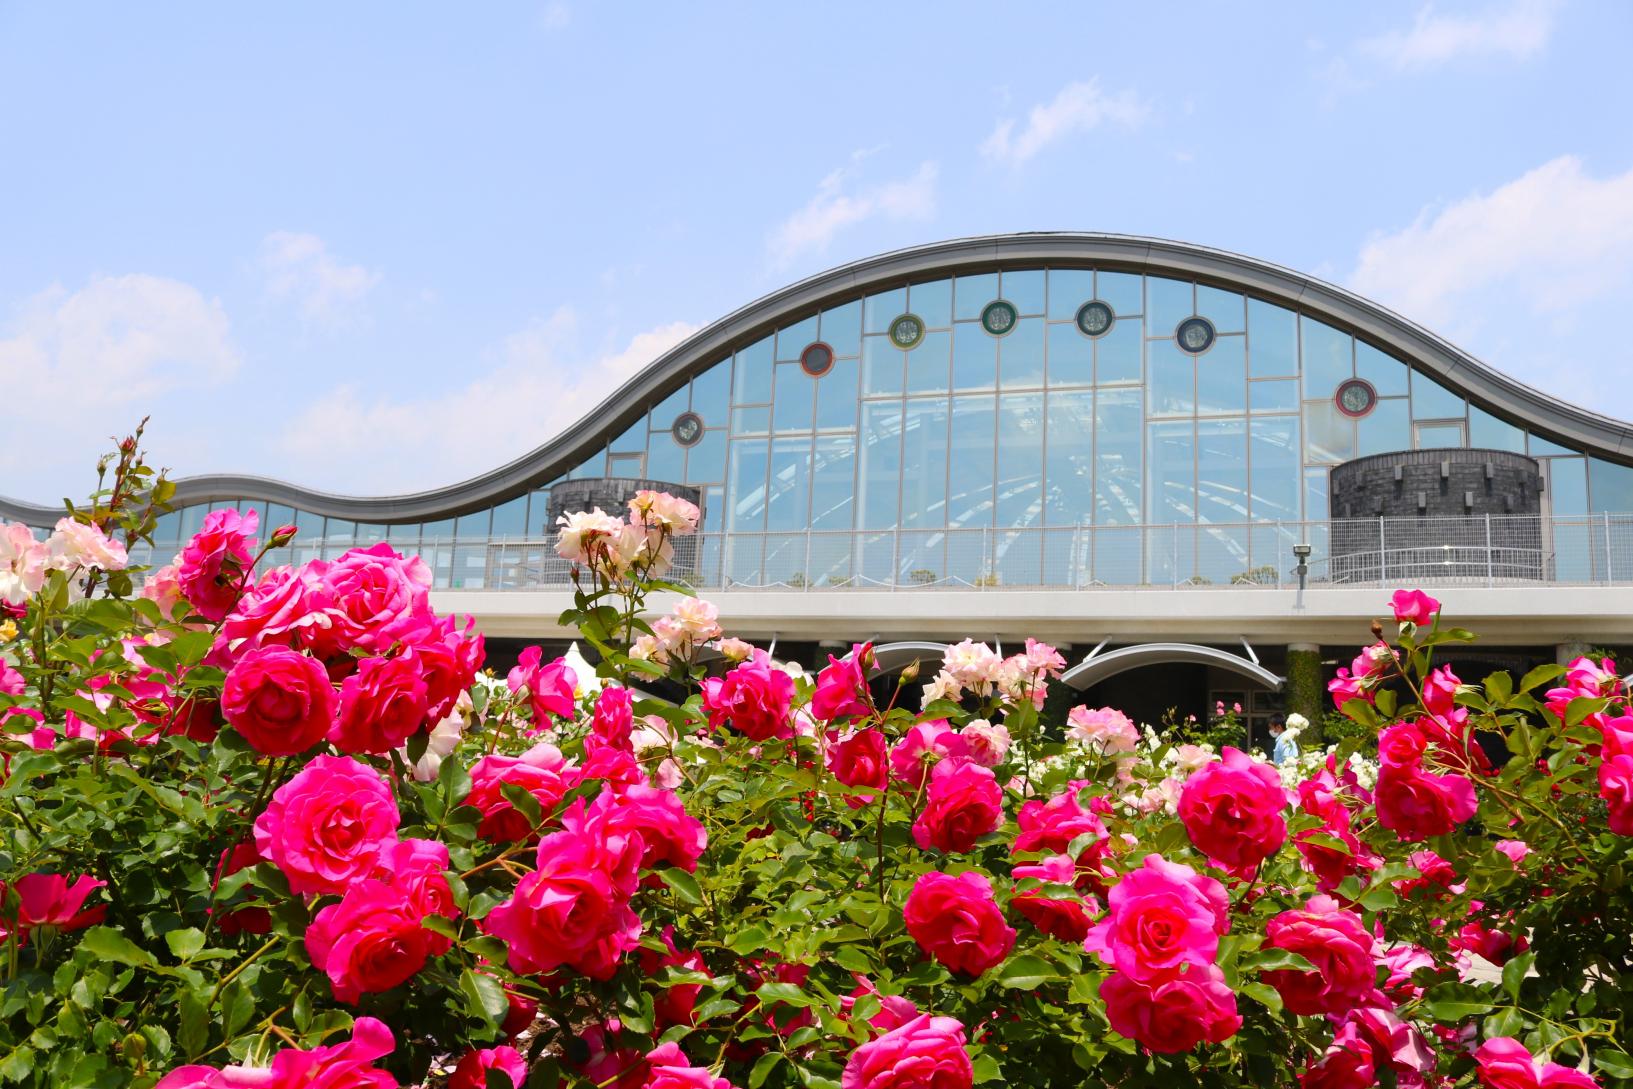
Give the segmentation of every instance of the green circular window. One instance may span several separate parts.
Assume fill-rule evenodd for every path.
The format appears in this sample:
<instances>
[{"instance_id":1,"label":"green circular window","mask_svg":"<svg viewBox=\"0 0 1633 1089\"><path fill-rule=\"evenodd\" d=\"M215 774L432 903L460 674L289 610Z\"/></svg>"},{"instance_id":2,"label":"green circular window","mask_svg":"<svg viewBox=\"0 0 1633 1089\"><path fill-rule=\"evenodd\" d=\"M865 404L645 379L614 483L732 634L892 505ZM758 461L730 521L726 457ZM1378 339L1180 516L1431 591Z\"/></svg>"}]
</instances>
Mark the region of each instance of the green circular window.
<instances>
[{"instance_id":1,"label":"green circular window","mask_svg":"<svg viewBox=\"0 0 1633 1089\"><path fill-rule=\"evenodd\" d=\"M1115 314L1109 304L1099 300L1092 300L1083 304L1076 313L1075 322L1080 332L1089 337L1094 338L1100 337L1110 330L1115 321Z\"/></svg>"},{"instance_id":2,"label":"green circular window","mask_svg":"<svg viewBox=\"0 0 1633 1089\"><path fill-rule=\"evenodd\" d=\"M922 341L925 331L924 322L916 315L910 313L898 316L890 325L888 335L893 345L905 351L914 348Z\"/></svg>"},{"instance_id":3,"label":"green circular window","mask_svg":"<svg viewBox=\"0 0 1633 1089\"><path fill-rule=\"evenodd\" d=\"M996 337L1004 336L1013 330L1017 324L1018 316L1016 309L1011 303L1005 300L996 300L983 307L980 320L982 327L987 333Z\"/></svg>"}]
</instances>

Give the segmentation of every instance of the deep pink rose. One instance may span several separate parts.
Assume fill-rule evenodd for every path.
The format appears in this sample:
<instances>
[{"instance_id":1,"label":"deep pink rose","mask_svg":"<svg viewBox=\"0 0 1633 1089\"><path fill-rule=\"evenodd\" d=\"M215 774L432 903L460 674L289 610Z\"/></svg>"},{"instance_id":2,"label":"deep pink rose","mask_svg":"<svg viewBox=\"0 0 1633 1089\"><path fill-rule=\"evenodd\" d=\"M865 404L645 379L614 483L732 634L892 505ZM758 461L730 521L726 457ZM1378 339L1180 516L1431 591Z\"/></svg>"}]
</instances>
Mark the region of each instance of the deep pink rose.
<instances>
[{"instance_id":1,"label":"deep pink rose","mask_svg":"<svg viewBox=\"0 0 1633 1089\"><path fill-rule=\"evenodd\" d=\"M597 698L591 725L592 732L610 746L627 752L631 747L631 736L633 725L633 701L630 691L626 688L610 685L603 688Z\"/></svg>"},{"instance_id":2,"label":"deep pink rose","mask_svg":"<svg viewBox=\"0 0 1633 1089\"><path fill-rule=\"evenodd\" d=\"M458 1063L447 1084L447 1089L490 1089L489 1071L497 1071L509 1078L512 1089L522 1089L526 1082L528 1070L525 1060L515 1048L505 1045L469 1051Z\"/></svg>"},{"instance_id":3,"label":"deep pink rose","mask_svg":"<svg viewBox=\"0 0 1633 1089\"><path fill-rule=\"evenodd\" d=\"M891 776L911 791L916 791L925 785L932 767L942 759L968 757L967 743L944 718L916 723L892 748L890 754Z\"/></svg>"},{"instance_id":4,"label":"deep pink rose","mask_svg":"<svg viewBox=\"0 0 1633 1089\"><path fill-rule=\"evenodd\" d=\"M350 549L333 561L313 561L308 568L323 592L330 610L328 626L309 629L305 635L320 654L327 657L359 648L377 653L384 653L395 642L419 643L424 630L434 619L427 594L432 582L430 568L418 557L403 557L383 540L365 548Z\"/></svg>"},{"instance_id":5,"label":"deep pink rose","mask_svg":"<svg viewBox=\"0 0 1633 1089\"><path fill-rule=\"evenodd\" d=\"M729 1080L714 1075L706 1068L691 1065L677 1043L669 1042L660 1045L645 1055L648 1070L643 1089L732 1089Z\"/></svg>"},{"instance_id":6,"label":"deep pink rose","mask_svg":"<svg viewBox=\"0 0 1633 1089\"><path fill-rule=\"evenodd\" d=\"M703 823L687 813L680 799L673 791L637 784L616 791L604 790L591 807L592 814L603 815L608 830L638 835L644 847L640 868L650 870L668 865L695 873L698 860L707 844L707 835Z\"/></svg>"},{"instance_id":7,"label":"deep pink rose","mask_svg":"<svg viewBox=\"0 0 1633 1089\"><path fill-rule=\"evenodd\" d=\"M1242 1025L1234 995L1216 964L1190 966L1184 974L1158 978L1147 984L1115 971L1103 983L1100 991L1112 1029L1158 1053L1186 1052L1201 1042L1220 1043L1232 1036Z\"/></svg>"},{"instance_id":8,"label":"deep pink rose","mask_svg":"<svg viewBox=\"0 0 1633 1089\"><path fill-rule=\"evenodd\" d=\"M695 1025L695 1006L703 988L703 984L689 983L676 983L654 996L654 1015L659 1032L676 1025ZM663 954L644 946L638 953L641 972L649 978L655 976L666 966L707 973L707 967L701 955L695 951L682 951L675 945L673 926L666 926L660 935L666 950Z\"/></svg>"},{"instance_id":9,"label":"deep pink rose","mask_svg":"<svg viewBox=\"0 0 1633 1089\"><path fill-rule=\"evenodd\" d=\"M1401 623L1411 623L1422 628L1430 625L1435 614L1440 611L1442 605L1439 601L1419 590L1396 590L1392 596L1391 604L1396 620Z\"/></svg>"},{"instance_id":10,"label":"deep pink rose","mask_svg":"<svg viewBox=\"0 0 1633 1089\"><path fill-rule=\"evenodd\" d=\"M425 725L427 713L427 689L416 658L411 652L394 658L367 658L359 662L357 670L341 684L339 713L328 737L336 748L346 752L384 754L402 745Z\"/></svg>"},{"instance_id":11,"label":"deep pink rose","mask_svg":"<svg viewBox=\"0 0 1633 1089\"><path fill-rule=\"evenodd\" d=\"M101 923L106 915L107 904L98 904L88 909L84 908L85 900L96 890L106 886L106 882L84 874L70 882L61 875L45 873L31 873L16 880L13 887L20 900L16 919L17 929L24 941L31 930L43 927L72 931ZM5 883L0 881L0 902L5 899ZM0 924L7 922L4 916L0 914ZM8 928L0 925L1 934Z\"/></svg>"},{"instance_id":12,"label":"deep pink rose","mask_svg":"<svg viewBox=\"0 0 1633 1089\"><path fill-rule=\"evenodd\" d=\"M427 688L427 720L435 725L454 711L460 696L470 689L484 662L485 650L484 636L474 630L474 619L467 616L465 629L459 629L454 617L434 617L407 646L412 652Z\"/></svg>"},{"instance_id":13,"label":"deep pink rose","mask_svg":"<svg viewBox=\"0 0 1633 1089\"><path fill-rule=\"evenodd\" d=\"M956 877L933 871L919 877L905 904L904 915L907 930L920 947L943 965L956 972L975 977L1002 962L1010 952L1018 934L1007 925L993 895L989 878L971 871Z\"/></svg>"},{"instance_id":14,"label":"deep pink rose","mask_svg":"<svg viewBox=\"0 0 1633 1089\"><path fill-rule=\"evenodd\" d=\"M493 909L482 922L483 929L509 943L509 967L523 974L546 973L564 965L600 980L610 979L623 955L638 947L643 923L628 904L637 886L643 844L639 835L608 829L604 816L588 814L582 798L563 817L563 830L544 837L538 848L537 868L519 881L511 898Z\"/></svg>"},{"instance_id":15,"label":"deep pink rose","mask_svg":"<svg viewBox=\"0 0 1633 1089\"><path fill-rule=\"evenodd\" d=\"M373 1017L360 1017L355 1020L350 1041L310 1049L285 1048L274 1054L270 1067L229 1066L224 1069L194 1064L177 1068L161 1079L153 1089L398 1089L399 1082L387 1072L373 1068L373 1062L392 1053L395 1041L387 1025Z\"/></svg>"},{"instance_id":16,"label":"deep pink rose","mask_svg":"<svg viewBox=\"0 0 1633 1089\"><path fill-rule=\"evenodd\" d=\"M1375 805L1380 824L1396 832L1401 841L1412 841L1450 833L1457 825L1473 816L1478 806L1474 786L1468 778L1454 774L1433 774L1414 768L1401 768L1385 763L1380 768L1375 790Z\"/></svg>"},{"instance_id":17,"label":"deep pink rose","mask_svg":"<svg viewBox=\"0 0 1633 1089\"><path fill-rule=\"evenodd\" d=\"M494 843L512 842L526 838L533 831L528 818L512 806L502 793L501 785L510 784L524 789L538 800L546 820L565 795L581 782L581 772L553 745L541 741L518 757L495 754L482 757L470 769L472 788L464 803L482 811L483 817L478 827L478 835Z\"/></svg>"},{"instance_id":18,"label":"deep pink rose","mask_svg":"<svg viewBox=\"0 0 1633 1089\"><path fill-rule=\"evenodd\" d=\"M1073 840L1087 834L1102 840L1109 834L1101 818L1078 801L1078 792L1086 784L1074 781L1064 791L1045 801L1035 799L1024 802L1017 815L1019 832L1011 850L1015 853L1043 851L1056 854L1067 853Z\"/></svg>"},{"instance_id":19,"label":"deep pink rose","mask_svg":"<svg viewBox=\"0 0 1633 1089\"><path fill-rule=\"evenodd\" d=\"M224 651L228 662L249 652L267 646L301 647L307 644L306 633L312 629L329 627L332 611L316 580L307 567L279 566L263 573L255 584L244 593L224 621L216 646L218 651Z\"/></svg>"},{"instance_id":20,"label":"deep pink rose","mask_svg":"<svg viewBox=\"0 0 1633 1089\"><path fill-rule=\"evenodd\" d=\"M708 678L703 683L703 708L708 713L710 725L719 728L729 726L750 739L760 741L793 736L790 711L794 689L793 678L773 666L767 653L757 648L748 660L718 678Z\"/></svg>"},{"instance_id":21,"label":"deep pink rose","mask_svg":"<svg viewBox=\"0 0 1633 1089\"><path fill-rule=\"evenodd\" d=\"M875 727L868 727L838 739L830 739L825 758L828 769L841 784L854 787L869 787L881 791L888 785L889 768L887 745L883 732ZM862 808L872 803L878 794L846 794L844 801L852 809Z\"/></svg>"},{"instance_id":22,"label":"deep pink rose","mask_svg":"<svg viewBox=\"0 0 1633 1089\"><path fill-rule=\"evenodd\" d=\"M591 732L584 737L585 761L579 772L580 782L600 780L619 788L632 785L648 785L648 777L633 752L616 746ZM672 788L675 783L660 784Z\"/></svg>"},{"instance_id":23,"label":"deep pink rose","mask_svg":"<svg viewBox=\"0 0 1633 1089\"><path fill-rule=\"evenodd\" d=\"M1081 944L1090 932L1090 922L1082 900L1046 897L1033 890L1013 895L1010 905L1042 932L1066 942ZM1015 865L1010 873L1015 880L1033 879L1049 884L1069 886L1074 883L1076 866L1068 855L1051 855L1036 864Z\"/></svg>"},{"instance_id":24,"label":"deep pink rose","mask_svg":"<svg viewBox=\"0 0 1633 1089\"><path fill-rule=\"evenodd\" d=\"M177 580L183 594L196 611L210 621L221 621L232 610L245 586L248 569L255 559L254 537L257 529L258 515L254 509L243 515L235 509L228 508L207 513L199 532L193 536L181 552Z\"/></svg>"},{"instance_id":25,"label":"deep pink rose","mask_svg":"<svg viewBox=\"0 0 1633 1089\"><path fill-rule=\"evenodd\" d=\"M867 682L867 671L872 665L872 643L854 644L849 654L841 660L829 655L829 664L819 672L810 707L810 714L820 722L831 722L869 715L872 711Z\"/></svg>"},{"instance_id":26,"label":"deep pink rose","mask_svg":"<svg viewBox=\"0 0 1633 1089\"><path fill-rule=\"evenodd\" d=\"M342 893L355 881L370 877L394 843L400 815L388 784L377 771L351 758L320 755L274 793L271 801L254 823L256 849L284 873L294 893Z\"/></svg>"},{"instance_id":27,"label":"deep pink rose","mask_svg":"<svg viewBox=\"0 0 1633 1089\"><path fill-rule=\"evenodd\" d=\"M1618 835L1633 835L1633 755L1621 754L1604 759L1599 769L1600 796L1606 801L1609 809L1609 828Z\"/></svg>"},{"instance_id":28,"label":"deep pink rose","mask_svg":"<svg viewBox=\"0 0 1633 1089\"><path fill-rule=\"evenodd\" d=\"M1386 727L1379 734L1379 758L1382 763L1401 768L1415 768L1420 766L1427 747L1427 739L1415 725L1402 722Z\"/></svg>"},{"instance_id":29,"label":"deep pink rose","mask_svg":"<svg viewBox=\"0 0 1633 1089\"><path fill-rule=\"evenodd\" d=\"M1288 1010L1299 1015L1342 1014L1354 1007L1376 1002L1379 998L1375 983L1374 939L1359 916L1338 906L1329 896L1312 897L1305 910L1287 910L1271 918L1266 925L1265 948L1283 949L1302 956L1312 964L1313 971L1285 969L1262 972L1262 978L1279 992Z\"/></svg>"},{"instance_id":30,"label":"deep pink rose","mask_svg":"<svg viewBox=\"0 0 1633 1089\"><path fill-rule=\"evenodd\" d=\"M1328 684L1328 689L1336 709L1341 711L1349 701L1359 698L1371 704L1375 698L1369 678L1362 676L1353 676L1349 667L1340 667L1336 672L1334 677Z\"/></svg>"},{"instance_id":31,"label":"deep pink rose","mask_svg":"<svg viewBox=\"0 0 1633 1089\"><path fill-rule=\"evenodd\" d=\"M456 919L459 913L446 875L450 865L447 845L435 840L410 838L399 841L383 854L378 876L404 895L418 919L437 914L450 919ZM451 939L428 931L428 944L432 955L441 955L451 947Z\"/></svg>"},{"instance_id":32,"label":"deep pink rose","mask_svg":"<svg viewBox=\"0 0 1633 1089\"><path fill-rule=\"evenodd\" d=\"M854 1016L854 1007L857 999L869 996L879 999L879 1009L866 1021L870 1028L879 1033L888 1032L905 1024L918 1016L920 1011L914 1002L902 995L887 995L880 993L870 979L864 975L852 972L857 984L848 995L841 998L841 1012L848 1020Z\"/></svg>"},{"instance_id":33,"label":"deep pink rose","mask_svg":"<svg viewBox=\"0 0 1633 1089\"><path fill-rule=\"evenodd\" d=\"M1185 865L1171 862L1154 853L1145 856L1141 868L1127 874L1107 893L1108 914L1088 932L1083 947L1134 980L1150 980L1192 966L1212 964L1217 953L1219 937L1228 931L1228 901L1222 884Z\"/></svg>"},{"instance_id":34,"label":"deep pink rose","mask_svg":"<svg viewBox=\"0 0 1633 1089\"><path fill-rule=\"evenodd\" d=\"M430 954L431 933L421 926L421 913L402 890L376 879L352 882L340 902L322 908L306 931L305 945L313 967L329 976L336 1000L356 1005L362 994L387 991L419 973Z\"/></svg>"},{"instance_id":35,"label":"deep pink rose","mask_svg":"<svg viewBox=\"0 0 1633 1089\"><path fill-rule=\"evenodd\" d=\"M524 649L519 656L517 665L507 674L507 686L513 694L526 692L532 715L532 733L547 728L553 719L572 719L576 713L576 675L562 657L541 665L542 648L533 646Z\"/></svg>"},{"instance_id":36,"label":"deep pink rose","mask_svg":"<svg viewBox=\"0 0 1633 1089\"><path fill-rule=\"evenodd\" d=\"M1209 764L1186 779L1178 805L1178 814L1192 842L1212 860L1237 873L1245 874L1278 850L1286 840L1287 826L1283 813L1287 805L1287 794L1275 769L1228 745L1219 761Z\"/></svg>"},{"instance_id":37,"label":"deep pink rose","mask_svg":"<svg viewBox=\"0 0 1633 1089\"><path fill-rule=\"evenodd\" d=\"M997 830L1003 824L1002 793L991 770L965 759L944 761L936 766L931 775L924 808L912 828L914 839L921 849L935 848L947 853L970 852L978 838Z\"/></svg>"},{"instance_id":38,"label":"deep pink rose","mask_svg":"<svg viewBox=\"0 0 1633 1089\"><path fill-rule=\"evenodd\" d=\"M973 1082L972 1062L966 1049L964 1026L955 1018L921 1014L854 1050L847 1061L842 1074L842 1089L969 1089Z\"/></svg>"},{"instance_id":39,"label":"deep pink rose","mask_svg":"<svg viewBox=\"0 0 1633 1089\"><path fill-rule=\"evenodd\" d=\"M283 647L270 646L244 654L228 673L222 690L221 710L224 717L258 753L272 757L300 754L325 739L334 722L338 698L320 661Z\"/></svg>"},{"instance_id":40,"label":"deep pink rose","mask_svg":"<svg viewBox=\"0 0 1633 1089\"><path fill-rule=\"evenodd\" d=\"M1516 1038L1498 1037L1486 1041L1474 1052L1479 1082L1489 1089L1594 1089L1598 1084L1594 1078L1580 1071L1556 1063L1539 1061Z\"/></svg>"},{"instance_id":41,"label":"deep pink rose","mask_svg":"<svg viewBox=\"0 0 1633 1089\"><path fill-rule=\"evenodd\" d=\"M1372 1043L1361 1034L1358 1024L1347 1022L1338 1027L1331 1042L1319 1061L1312 1064L1299 1076L1300 1089L1372 1089L1377 1084Z\"/></svg>"}]
</instances>

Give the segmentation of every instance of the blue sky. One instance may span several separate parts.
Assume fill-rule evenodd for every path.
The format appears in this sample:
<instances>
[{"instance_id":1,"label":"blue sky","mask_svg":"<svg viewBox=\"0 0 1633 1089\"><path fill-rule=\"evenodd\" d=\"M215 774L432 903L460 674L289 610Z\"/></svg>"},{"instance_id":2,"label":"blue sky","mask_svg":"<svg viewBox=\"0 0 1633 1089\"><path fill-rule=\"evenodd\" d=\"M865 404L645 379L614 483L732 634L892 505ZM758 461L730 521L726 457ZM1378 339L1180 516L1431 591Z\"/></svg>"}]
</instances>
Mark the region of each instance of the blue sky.
<instances>
[{"instance_id":1,"label":"blue sky","mask_svg":"<svg viewBox=\"0 0 1633 1089\"><path fill-rule=\"evenodd\" d=\"M923 241L1007 230L1088 229L1175 237L1262 257L1350 286L1433 328L1523 381L1612 415L1633 418L1633 342L1624 331L1633 293L1633 4L1536 0L1348 5L1054 4L595 5L590 3L103 6L95 10L0 2L0 401L6 407L0 493L41 500L82 492L103 439L149 412L154 455L180 473L243 470L354 493L398 492L452 482L533 448L590 409L610 388L691 331L781 284L848 260Z\"/></svg>"}]
</instances>

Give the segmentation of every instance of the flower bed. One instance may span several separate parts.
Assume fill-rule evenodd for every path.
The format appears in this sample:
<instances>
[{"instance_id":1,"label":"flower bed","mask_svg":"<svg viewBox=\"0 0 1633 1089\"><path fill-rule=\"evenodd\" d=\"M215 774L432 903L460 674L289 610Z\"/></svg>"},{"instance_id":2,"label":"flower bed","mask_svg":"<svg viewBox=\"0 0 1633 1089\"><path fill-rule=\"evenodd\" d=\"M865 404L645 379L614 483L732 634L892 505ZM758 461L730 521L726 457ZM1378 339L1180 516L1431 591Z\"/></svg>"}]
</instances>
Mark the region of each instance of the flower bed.
<instances>
[{"instance_id":1,"label":"flower bed","mask_svg":"<svg viewBox=\"0 0 1633 1089\"><path fill-rule=\"evenodd\" d=\"M1378 744L1375 764L1347 743L1278 768L1232 747L1171 746L1111 708L1075 707L1058 723L1040 714L1062 657L1036 641L1008 658L970 640L950 648L920 707L905 705L906 683L879 689L866 643L807 677L721 630L715 609L662 577L698 512L673 496L642 492L625 516L586 511L564 519L559 551L578 565L576 605L561 618L597 651L593 677L531 649L503 679L484 673L481 635L430 608L426 565L380 544L288 569L256 566L294 527L261 535L253 514L216 510L174 563L137 580L126 564L171 493L130 440L109 461L112 483L41 542L23 527L0 527L0 883L0 1084L55 1086L544 1086L864 1089L1028 1085L1562 1086L1633 1080L1622 1042L1633 944L1626 858L1633 829L1633 714L1613 664L1584 661L1466 684L1435 656L1474 637L1445 624L1428 594L1399 592L1370 644L1333 683L1334 702Z\"/></svg>"}]
</instances>

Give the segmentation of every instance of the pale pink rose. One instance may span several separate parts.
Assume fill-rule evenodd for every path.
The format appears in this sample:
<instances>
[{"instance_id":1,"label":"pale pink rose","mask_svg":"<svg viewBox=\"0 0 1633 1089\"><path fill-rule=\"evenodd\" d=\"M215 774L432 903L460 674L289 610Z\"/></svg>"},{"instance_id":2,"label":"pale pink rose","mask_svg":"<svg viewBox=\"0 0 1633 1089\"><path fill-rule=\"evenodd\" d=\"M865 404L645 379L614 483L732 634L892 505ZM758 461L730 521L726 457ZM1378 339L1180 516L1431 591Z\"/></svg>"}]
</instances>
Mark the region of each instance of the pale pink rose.
<instances>
[{"instance_id":1,"label":"pale pink rose","mask_svg":"<svg viewBox=\"0 0 1633 1089\"><path fill-rule=\"evenodd\" d=\"M67 571L82 568L116 571L124 569L129 560L123 545L107 537L99 527L64 517L57 522L53 533L46 543L49 556L48 565L54 569Z\"/></svg>"},{"instance_id":2,"label":"pale pink rose","mask_svg":"<svg viewBox=\"0 0 1633 1089\"><path fill-rule=\"evenodd\" d=\"M1120 711L1109 707L1093 709L1078 705L1069 711L1067 737L1084 745L1098 748L1103 753L1109 755L1134 751L1139 741L1139 731L1132 721Z\"/></svg>"},{"instance_id":3,"label":"pale pink rose","mask_svg":"<svg viewBox=\"0 0 1633 1089\"><path fill-rule=\"evenodd\" d=\"M959 684L981 696L989 695L1000 674L1003 660L993 649L985 644L966 639L959 643L948 647L944 654L943 667Z\"/></svg>"},{"instance_id":4,"label":"pale pink rose","mask_svg":"<svg viewBox=\"0 0 1633 1089\"><path fill-rule=\"evenodd\" d=\"M695 644L701 644L720 637L722 632L718 619L718 607L711 602L698 598L684 597L673 607L672 614L689 640Z\"/></svg>"},{"instance_id":5,"label":"pale pink rose","mask_svg":"<svg viewBox=\"0 0 1633 1089\"><path fill-rule=\"evenodd\" d=\"M687 500L668 493L651 490L641 490L629 501L630 521L646 527L660 528L676 537L689 535L696 530L701 514L697 506Z\"/></svg>"},{"instance_id":6,"label":"pale pink rose","mask_svg":"<svg viewBox=\"0 0 1633 1089\"><path fill-rule=\"evenodd\" d=\"M1186 777L1213 762L1220 759L1217 753L1210 749L1194 744L1182 744L1171 750L1176 769L1182 776Z\"/></svg>"},{"instance_id":7,"label":"pale pink rose","mask_svg":"<svg viewBox=\"0 0 1633 1089\"><path fill-rule=\"evenodd\" d=\"M1006 727L1001 724L995 724L983 719L977 719L968 723L959 731L959 735L964 741L971 760L985 767L995 767L1005 760L1011 744L1011 738Z\"/></svg>"},{"instance_id":8,"label":"pale pink rose","mask_svg":"<svg viewBox=\"0 0 1633 1089\"><path fill-rule=\"evenodd\" d=\"M943 669L924 687L922 706L927 707L938 700L958 700L962 694L962 687L953 675Z\"/></svg>"},{"instance_id":9,"label":"pale pink rose","mask_svg":"<svg viewBox=\"0 0 1633 1089\"><path fill-rule=\"evenodd\" d=\"M604 551L610 541L616 539L624 528L624 521L597 508L589 512L574 512L558 517L558 525L564 527L559 531L556 548L558 555L574 563L587 564L591 561L592 551Z\"/></svg>"},{"instance_id":10,"label":"pale pink rose","mask_svg":"<svg viewBox=\"0 0 1633 1089\"><path fill-rule=\"evenodd\" d=\"M1532 850L1526 842L1519 840L1504 840L1496 842L1493 846L1495 850L1507 857L1515 867L1519 868L1521 862Z\"/></svg>"},{"instance_id":11,"label":"pale pink rose","mask_svg":"<svg viewBox=\"0 0 1633 1089\"><path fill-rule=\"evenodd\" d=\"M42 587L46 578L48 553L44 544L36 540L28 526L21 523L8 523L0 526L0 601L11 604L22 604Z\"/></svg>"},{"instance_id":12,"label":"pale pink rose","mask_svg":"<svg viewBox=\"0 0 1633 1089\"><path fill-rule=\"evenodd\" d=\"M754 649L753 645L743 640L733 637L725 637L717 640L713 645L715 649L730 661L740 662L750 657Z\"/></svg>"},{"instance_id":13,"label":"pale pink rose","mask_svg":"<svg viewBox=\"0 0 1633 1089\"><path fill-rule=\"evenodd\" d=\"M149 573L144 580L139 596L157 603L162 615L170 620L178 617L185 601L178 579L179 567L173 562Z\"/></svg>"}]
</instances>

